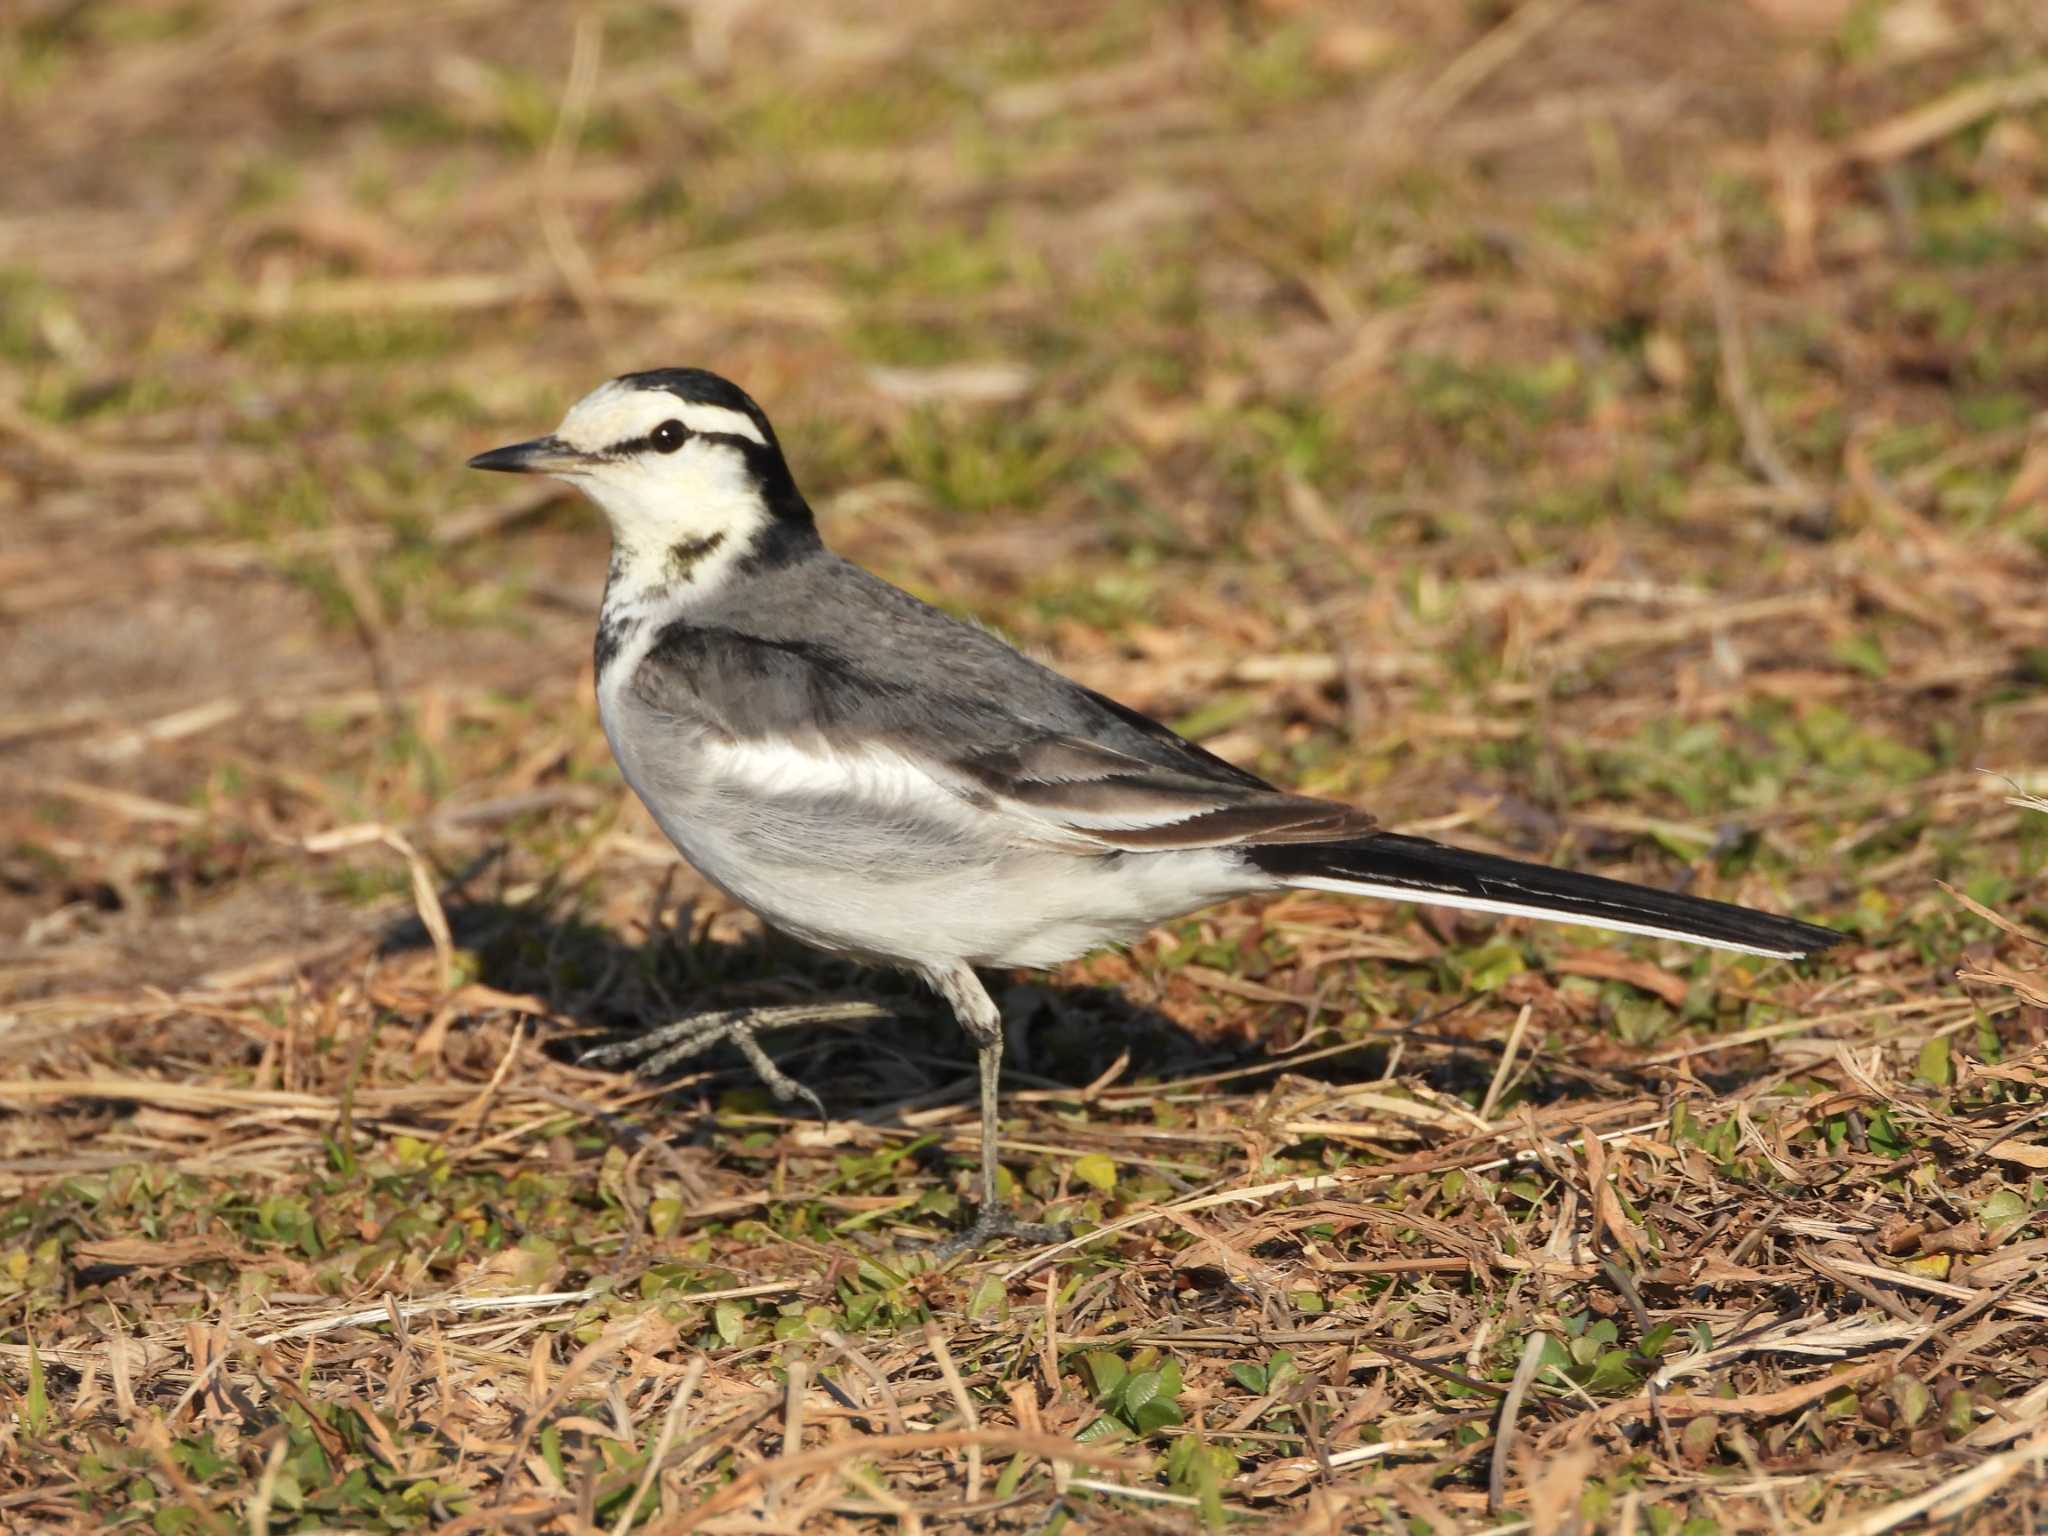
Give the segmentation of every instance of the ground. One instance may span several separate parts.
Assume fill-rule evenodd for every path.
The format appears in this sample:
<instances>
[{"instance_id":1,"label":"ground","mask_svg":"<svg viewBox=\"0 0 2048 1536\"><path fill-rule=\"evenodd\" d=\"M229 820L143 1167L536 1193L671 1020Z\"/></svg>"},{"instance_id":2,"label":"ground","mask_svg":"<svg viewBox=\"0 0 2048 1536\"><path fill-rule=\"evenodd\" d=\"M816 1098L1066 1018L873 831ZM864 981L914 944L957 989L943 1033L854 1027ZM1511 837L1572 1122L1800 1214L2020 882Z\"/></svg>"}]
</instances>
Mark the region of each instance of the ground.
<instances>
[{"instance_id":1,"label":"ground","mask_svg":"<svg viewBox=\"0 0 2048 1536\"><path fill-rule=\"evenodd\" d=\"M2040 1529L2048 1436L2048 887L2048 14L2033 0L1411 0L876 6L23 0L0 17L0 635L0 1525L25 1530L1034 1531L1768 1532ZM588 654L607 546L595 513L554 488L465 473L469 453L541 431L609 373L691 362L735 376L773 413L832 544L1268 776L1449 838L1799 913L1851 937L1804 966L1308 894L1215 909L1053 975L991 977L1012 1026L1003 1152L1025 1214L1074 1222L1074 1243L931 1261L973 1187L972 1053L928 997L771 937L682 869L618 780L595 722ZM580 1048L701 1006L828 997L889 1010L769 1040L831 1117L790 1116L724 1054L662 1084L578 1065Z\"/></svg>"}]
</instances>

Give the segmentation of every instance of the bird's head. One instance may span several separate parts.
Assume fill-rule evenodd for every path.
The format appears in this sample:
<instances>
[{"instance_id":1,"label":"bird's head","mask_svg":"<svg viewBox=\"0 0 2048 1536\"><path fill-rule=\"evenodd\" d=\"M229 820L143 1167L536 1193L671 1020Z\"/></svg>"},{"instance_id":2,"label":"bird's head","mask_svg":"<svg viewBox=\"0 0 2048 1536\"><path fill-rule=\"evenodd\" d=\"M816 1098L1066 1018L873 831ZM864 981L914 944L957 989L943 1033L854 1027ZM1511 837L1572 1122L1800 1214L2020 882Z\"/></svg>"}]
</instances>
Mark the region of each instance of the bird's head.
<instances>
[{"instance_id":1,"label":"bird's head","mask_svg":"<svg viewBox=\"0 0 2048 1536\"><path fill-rule=\"evenodd\" d=\"M613 530L615 578L635 589L677 585L712 586L738 561L781 558L817 546L812 513L796 489L767 416L743 390L720 376L700 369L676 368L630 374L608 381L575 404L553 434L479 454L467 461L471 468L555 476L576 486L605 512Z\"/></svg>"}]
</instances>

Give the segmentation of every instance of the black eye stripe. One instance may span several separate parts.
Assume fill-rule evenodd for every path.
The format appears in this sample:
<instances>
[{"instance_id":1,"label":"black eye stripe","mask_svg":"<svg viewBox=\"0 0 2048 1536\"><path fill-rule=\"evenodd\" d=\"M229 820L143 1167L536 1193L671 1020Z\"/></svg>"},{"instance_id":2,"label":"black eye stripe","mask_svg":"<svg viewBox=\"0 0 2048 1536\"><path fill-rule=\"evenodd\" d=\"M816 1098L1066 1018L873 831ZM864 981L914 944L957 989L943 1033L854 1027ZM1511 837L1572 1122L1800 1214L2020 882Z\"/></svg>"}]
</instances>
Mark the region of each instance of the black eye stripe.
<instances>
[{"instance_id":1,"label":"black eye stripe","mask_svg":"<svg viewBox=\"0 0 2048 1536\"><path fill-rule=\"evenodd\" d=\"M664 449L656 439L659 427L655 431L635 438L621 440L601 450L602 456L609 459L627 458L643 452L674 452L674 449ZM679 449L683 442L691 439L728 445L750 454L762 452L766 446L743 434L719 432L698 432L684 428L684 437L675 445Z\"/></svg>"}]
</instances>

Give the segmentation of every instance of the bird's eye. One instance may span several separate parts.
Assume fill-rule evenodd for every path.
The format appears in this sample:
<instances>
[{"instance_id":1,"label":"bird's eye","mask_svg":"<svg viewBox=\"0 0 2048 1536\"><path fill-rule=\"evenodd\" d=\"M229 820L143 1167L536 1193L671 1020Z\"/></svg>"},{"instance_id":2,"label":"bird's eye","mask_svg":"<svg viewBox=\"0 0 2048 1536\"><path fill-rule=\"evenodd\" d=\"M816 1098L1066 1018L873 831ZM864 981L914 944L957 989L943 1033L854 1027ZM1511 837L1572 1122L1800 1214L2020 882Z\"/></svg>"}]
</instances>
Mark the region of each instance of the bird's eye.
<instances>
[{"instance_id":1,"label":"bird's eye","mask_svg":"<svg viewBox=\"0 0 2048 1536\"><path fill-rule=\"evenodd\" d=\"M670 419L658 425L649 436L655 450L665 454L673 453L681 447L687 435L687 430L680 421Z\"/></svg>"}]
</instances>

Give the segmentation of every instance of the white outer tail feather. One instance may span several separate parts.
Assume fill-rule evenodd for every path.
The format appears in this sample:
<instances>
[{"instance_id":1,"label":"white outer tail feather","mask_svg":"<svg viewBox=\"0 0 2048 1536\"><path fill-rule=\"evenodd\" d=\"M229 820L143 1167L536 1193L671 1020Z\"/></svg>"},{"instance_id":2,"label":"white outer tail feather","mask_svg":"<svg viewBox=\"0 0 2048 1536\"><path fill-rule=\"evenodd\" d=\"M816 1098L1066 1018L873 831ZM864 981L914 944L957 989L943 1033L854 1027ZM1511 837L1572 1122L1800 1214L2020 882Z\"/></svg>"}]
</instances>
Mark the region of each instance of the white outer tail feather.
<instances>
[{"instance_id":1,"label":"white outer tail feather","mask_svg":"<svg viewBox=\"0 0 2048 1536\"><path fill-rule=\"evenodd\" d=\"M1675 940L1714 949L1780 959L1801 959L1813 951L1799 948L1767 948L1707 937L1679 928L1606 919L1551 908L1448 893L1422 892L1410 887L1339 878L1310 876L1290 878L1282 882L1289 887L1371 897L1399 902L1487 912Z\"/></svg>"}]
</instances>

